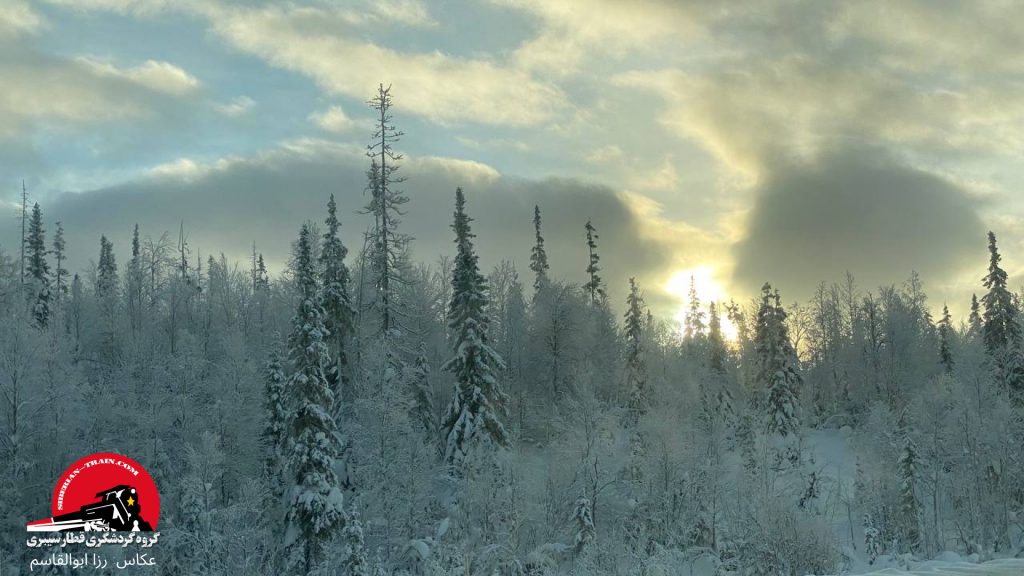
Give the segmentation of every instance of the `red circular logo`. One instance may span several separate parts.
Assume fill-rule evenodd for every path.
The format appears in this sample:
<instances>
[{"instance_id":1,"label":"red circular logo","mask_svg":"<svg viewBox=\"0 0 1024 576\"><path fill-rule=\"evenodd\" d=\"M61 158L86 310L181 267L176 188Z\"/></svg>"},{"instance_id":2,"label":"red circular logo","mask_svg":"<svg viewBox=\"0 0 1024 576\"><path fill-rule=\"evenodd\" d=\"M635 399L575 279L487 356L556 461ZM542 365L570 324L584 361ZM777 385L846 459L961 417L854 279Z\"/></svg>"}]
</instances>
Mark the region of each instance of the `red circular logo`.
<instances>
[{"instance_id":1,"label":"red circular logo","mask_svg":"<svg viewBox=\"0 0 1024 576\"><path fill-rule=\"evenodd\" d=\"M64 471L55 487L52 504L52 519L30 523L29 528L47 522L56 530L132 530L151 531L156 529L160 510L159 496L154 482L144 468L135 461L125 456L112 453L98 453L80 459Z\"/></svg>"}]
</instances>

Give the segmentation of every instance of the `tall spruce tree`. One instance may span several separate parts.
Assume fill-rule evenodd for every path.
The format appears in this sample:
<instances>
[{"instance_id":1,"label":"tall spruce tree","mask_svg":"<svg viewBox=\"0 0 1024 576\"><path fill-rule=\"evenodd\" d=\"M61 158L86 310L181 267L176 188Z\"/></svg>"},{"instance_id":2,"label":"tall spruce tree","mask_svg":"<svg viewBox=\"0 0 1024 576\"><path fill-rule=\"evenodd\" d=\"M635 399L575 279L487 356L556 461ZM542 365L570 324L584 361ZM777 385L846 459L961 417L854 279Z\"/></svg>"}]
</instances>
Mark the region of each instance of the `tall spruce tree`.
<instances>
[{"instance_id":1,"label":"tall spruce tree","mask_svg":"<svg viewBox=\"0 0 1024 576\"><path fill-rule=\"evenodd\" d=\"M290 423L290 411L288 407L287 388L287 375L280 355L276 350L272 350L264 369L264 405L266 422L262 434L262 439L265 456L264 470L270 484L277 495L281 496L283 466L287 452L288 427Z\"/></svg>"},{"instance_id":2,"label":"tall spruce tree","mask_svg":"<svg viewBox=\"0 0 1024 576\"><path fill-rule=\"evenodd\" d=\"M533 223L535 231L535 243L531 251L529 269L533 271L535 276L534 283L535 297L543 291L550 283L548 276L549 265L544 245L544 239L542 235L542 224L541 213L538 205L535 205L534 212Z\"/></svg>"},{"instance_id":3,"label":"tall spruce tree","mask_svg":"<svg viewBox=\"0 0 1024 576\"><path fill-rule=\"evenodd\" d=\"M688 293L688 301L689 307L685 319L684 336L687 341L693 342L699 340L703 340L706 335L706 327L704 313L701 307L701 302L697 291L695 278L691 275Z\"/></svg>"},{"instance_id":4,"label":"tall spruce tree","mask_svg":"<svg viewBox=\"0 0 1024 576\"><path fill-rule=\"evenodd\" d=\"M332 193L327 206L328 214L325 222L327 229L323 236L322 246L319 258L323 277L321 300L325 314L324 323L330 335L327 340L331 361L326 371L333 394L340 399L349 393L349 363L347 351L349 339L354 331L354 319L355 313L349 293L350 273L344 261L348 252L338 235L340 224L336 214L337 205Z\"/></svg>"},{"instance_id":5,"label":"tall spruce tree","mask_svg":"<svg viewBox=\"0 0 1024 576\"><path fill-rule=\"evenodd\" d=\"M127 298L129 318L133 332L141 331L142 325L143 272L141 257L141 247L138 224L135 224L132 235L131 250L131 257L128 263L127 276Z\"/></svg>"},{"instance_id":6,"label":"tall spruce tree","mask_svg":"<svg viewBox=\"0 0 1024 576\"><path fill-rule=\"evenodd\" d=\"M575 531L574 544L573 549L576 555L580 555L591 545L595 538L595 529L593 517L593 510L591 502L588 498L582 496L576 499L573 511L573 520Z\"/></svg>"},{"instance_id":7,"label":"tall spruce tree","mask_svg":"<svg viewBox=\"0 0 1024 576\"><path fill-rule=\"evenodd\" d=\"M715 389L715 399L714 408L717 416L731 421L734 415L733 396L728 384L728 373L729 353L722 330L720 314L716 302L711 302L709 306L708 351L708 368L711 381Z\"/></svg>"},{"instance_id":8,"label":"tall spruce tree","mask_svg":"<svg viewBox=\"0 0 1024 576\"><path fill-rule=\"evenodd\" d=\"M423 430L425 438L431 442L435 441L438 428L432 389L430 379L430 365L427 357L425 344L421 343L415 362L407 371L406 379L410 400L408 412L411 419L420 425Z\"/></svg>"},{"instance_id":9,"label":"tall spruce tree","mask_svg":"<svg viewBox=\"0 0 1024 576\"><path fill-rule=\"evenodd\" d=\"M500 356L488 343L487 290L486 282L478 268L478 258L474 250L470 225L472 219L466 214L464 192L458 187L456 194L453 228L457 250L451 281L452 292L448 315L448 325L452 336L453 356L444 364L443 369L454 374L456 381L455 392L442 426L445 438L444 459L446 464L455 468L461 468L474 448L489 443L504 447L508 444L509 436L498 416L505 408L506 398L495 376L495 371L503 369L503 362Z\"/></svg>"},{"instance_id":10,"label":"tall spruce tree","mask_svg":"<svg viewBox=\"0 0 1024 576\"><path fill-rule=\"evenodd\" d=\"M757 361L757 381L761 388L761 393L765 395L764 407L766 411L766 427L769 432L777 433L783 436L796 433L799 427L799 418L797 412L797 396L801 380L797 367L796 355L789 337L786 322L787 315L782 305L778 291L772 291L770 284L765 283L762 289L755 330L755 350Z\"/></svg>"},{"instance_id":11,"label":"tall spruce tree","mask_svg":"<svg viewBox=\"0 0 1024 576\"><path fill-rule=\"evenodd\" d=\"M302 552L291 559L306 575L319 567L327 544L344 524L343 498L335 468L342 443L332 415L333 396L325 372L331 360L325 339L329 336L325 327L313 256L313 237L308 224L302 226L295 250L293 265L298 304L288 342L290 373L286 389L296 410L290 422L289 439L291 450L287 465L291 483L286 495L286 530L285 547Z\"/></svg>"},{"instance_id":12,"label":"tall spruce tree","mask_svg":"<svg viewBox=\"0 0 1024 576\"><path fill-rule=\"evenodd\" d=\"M368 174L372 196L366 211L375 215L375 223L370 244L370 261L377 291L376 305L380 314L380 330L389 338L389 332L396 327L398 311L397 292L403 280L400 268L410 238L399 231L400 217L403 213L403 206L409 199L398 189L406 179L398 175L402 155L394 151L393 146L404 134L393 125L391 86L385 88L381 83L377 92L366 104L376 112L374 132L370 143L367 147L367 155L371 160L371 168Z\"/></svg>"},{"instance_id":13,"label":"tall spruce tree","mask_svg":"<svg viewBox=\"0 0 1024 576\"><path fill-rule=\"evenodd\" d=\"M47 259L47 251L41 211L39 204L35 203L32 209L28 227L26 242L26 276L31 285L33 302L32 307L34 322L38 327L45 327L49 321L51 293L49 265Z\"/></svg>"},{"instance_id":14,"label":"tall spruce tree","mask_svg":"<svg viewBox=\"0 0 1024 576\"><path fill-rule=\"evenodd\" d=\"M97 295L103 299L110 300L116 297L118 292L118 277L116 261L113 251L113 245L105 236L101 236L101 241L99 261L97 267L97 272L96 289Z\"/></svg>"},{"instance_id":15,"label":"tall spruce tree","mask_svg":"<svg viewBox=\"0 0 1024 576\"><path fill-rule=\"evenodd\" d=\"M716 302L710 302L709 307L708 340L709 344L708 351L708 367L710 372L715 375L724 376L727 370L728 356L728 350L722 330L721 319Z\"/></svg>"},{"instance_id":16,"label":"tall spruce tree","mask_svg":"<svg viewBox=\"0 0 1024 576\"><path fill-rule=\"evenodd\" d=\"M27 190L24 179L22 181L22 189L20 213L21 230L20 243L20 266L19 281L24 283L26 276L26 256L27 234L28 210L28 197Z\"/></svg>"},{"instance_id":17,"label":"tall spruce tree","mask_svg":"<svg viewBox=\"0 0 1024 576\"><path fill-rule=\"evenodd\" d=\"M591 304L595 306L605 298L605 293L602 280L598 273L600 270L599 264L600 258L597 252L597 246L596 242L599 238L591 221L589 220L585 224L586 236L586 241L588 249L589 258L588 265L585 271L588 275L588 282L583 286L589 295Z\"/></svg>"},{"instance_id":18,"label":"tall spruce tree","mask_svg":"<svg viewBox=\"0 0 1024 576\"><path fill-rule=\"evenodd\" d=\"M75 347L76 352L80 349L81 343L81 334L83 311L84 306L83 301L83 287L80 275L76 273L73 276L70 289L69 309L67 319L68 330L74 335Z\"/></svg>"},{"instance_id":19,"label":"tall spruce tree","mask_svg":"<svg viewBox=\"0 0 1024 576\"><path fill-rule=\"evenodd\" d=\"M952 327L950 315L947 304L943 305L943 314L938 326L939 344L939 362L942 367L945 374L952 375L955 364L952 353L950 343L952 336Z\"/></svg>"},{"instance_id":20,"label":"tall spruce tree","mask_svg":"<svg viewBox=\"0 0 1024 576\"><path fill-rule=\"evenodd\" d=\"M980 306L976 294L972 294L971 299L969 318L968 325L972 335L976 337L982 333L983 327L980 311Z\"/></svg>"},{"instance_id":21,"label":"tall spruce tree","mask_svg":"<svg viewBox=\"0 0 1024 576\"><path fill-rule=\"evenodd\" d=\"M99 261L97 267L95 293L98 301L101 318L101 334L102 352L108 365L112 366L114 359L118 353L118 335L116 317L119 284L117 266L112 244L105 236L101 236Z\"/></svg>"},{"instance_id":22,"label":"tall spruce tree","mask_svg":"<svg viewBox=\"0 0 1024 576\"><path fill-rule=\"evenodd\" d=\"M52 251L55 260L54 279L54 299L58 309L59 309L63 299L68 293L69 288L67 279L69 274L68 270L64 268L66 261L66 242L64 238L64 230L60 221L57 221L52 246Z\"/></svg>"},{"instance_id":23,"label":"tall spruce tree","mask_svg":"<svg viewBox=\"0 0 1024 576\"><path fill-rule=\"evenodd\" d=\"M899 515L900 537L905 551L918 552L921 546L921 504L918 498L916 487L920 457L917 446L912 437L912 432L907 411L903 410L899 418L897 430L897 439L900 444L899 449L898 474L900 483L899 490Z\"/></svg>"},{"instance_id":24,"label":"tall spruce tree","mask_svg":"<svg viewBox=\"0 0 1024 576\"><path fill-rule=\"evenodd\" d=\"M645 320L642 297L635 279L631 277L629 281L630 287L627 299L627 310L625 314L626 366L626 386L628 397L629 422L634 425L638 422L640 417L646 413L648 408L647 376L643 345Z\"/></svg>"},{"instance_id":25,"label":"tall spruce tree","mask_svg":"<svg viewBox=\"0 0 1024 576\"><path fill-rule=\"evenodd\" d=\"M1008 287L1007 273L1000 267L1001 257L998 251L995 234L989 231L988 240L990 257L988 273L983 280L983 285L988 291L981 300L984 309L982 334L986 352L991 361L998 383L1017 395L1024 391L1024 365L1020 362L1021 332L1019 321L1019 310L1014 296Z\"/></svg>"},{"instance_id":26,"label":"tall spruce tree","mask_svg":"<svg viewBox=\"0 0 1024 576\"><path fill-rule=\"evenodd\" d=\"M342 531L342 541L344 548L341 576L371 576L372 571L366 555L362 523L358 511L353 506L347 514L345 527Z\"/></svg>"},{"instance_id":27,"label":"tall spruce tree","mask_svg":"<svg viewBox=\"0 0 1024 576\"><path fill-rule=\"evenodd\" d=\"M259 252L257 259L255 282L255 287L257 291L269 288L269 277L263 254Z\"/></svg>"}]
</instances>

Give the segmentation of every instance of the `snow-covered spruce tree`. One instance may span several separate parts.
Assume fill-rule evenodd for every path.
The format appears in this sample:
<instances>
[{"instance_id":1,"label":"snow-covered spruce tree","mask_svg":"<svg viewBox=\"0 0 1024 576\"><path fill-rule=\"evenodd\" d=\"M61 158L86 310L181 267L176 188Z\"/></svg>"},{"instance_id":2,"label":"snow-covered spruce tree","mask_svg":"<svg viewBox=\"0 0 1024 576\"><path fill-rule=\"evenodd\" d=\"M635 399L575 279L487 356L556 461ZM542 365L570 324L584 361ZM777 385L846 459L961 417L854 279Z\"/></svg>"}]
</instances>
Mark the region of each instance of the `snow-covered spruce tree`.
<instances>
[{"instance_id":1,"label":"snow-covered spruce tree","mask_svg":"<svg viewBox=\"0 0 1024 576\"><path fill-rule=\"evenodd\" d=\"M307 574L316 569L322 560L325 546L344 523L343 499L334 465L340 453L341 440L332 416L333 398L325 373L330 358L325 339L329 336L324 326L324 318L312 254L312 239L309 225L303 224L294 254L295 287L299 302L288 341L290 375L286 388L296 409L289 429L290 454L287 465L290 486L286 493L286 532L284 543L287 549L299 552L290 559L295 568Z\"/></svg>"},{"instance_id":2,"label":"snow-covered spruce tree","mask_svg":"<svg viewBox=\"0 0 1024 576\"><path fill-rule=\"evenodd\" d=\"M349 365L347 350L349 340L354 330L354 317L355 313L349 293L350 275L349 270L344 261L348 252L338 235L340 225L336 212L337 207L334 195L332 193L327 206L326 231L323 236L319 259L322 273L322 285L321 300L325 315L324 324L330 335L327 340L331 360L327 370L327 375L333 394L340 399L350 394Z\"/></svg>"},{"instance_id":3,"label":"snow-covered spruce tree","mask_svg":"<svg viewBox=\"0 0 1024 576\"><path fill-rule=\"evenodd\" d=\"M880 532L876 526L873 517L869 512L865 512L862 520L865 548L865 552L868 557L868 563L872 565L883 550L883 545Z\"/></svg>"},{"instance_id":4,"label":"snow-covered spruce tree","mask_svg":"<svg viewBox=\"0 0 1024 576\"><path fill-rule=\"evenodd\" d=\"M436 436L438 427L432 388L430 378L430 366L425 344L422 342L414 364L407 368L405 378L410 400L409 405L409 418L420 425L426 441L432 444L436 441Z\"/></svg>"},{"instance_id":5,"label":"snow-covered spruce tree","mask_svg":"<svg viewBox=\"0 0 1024 576\"><path fill-rule=\"evenodd\" d=\"M948 306L944 304L942 317L938 325L939 347L939 362L943 369L943 372L947 375L952 375L955 363L952 353L950 342L953 334L953 330Z\"/></svg>"},{"instance_id":6,"label":"snow-covered spruce tree","mask_svg":"<svg viewBox=\"0 0 1024 576\"><path fill-rule=\"evenodd\" d=\"M267 314L270 297L270 282L263 254L259 253L257 257L253 281L253 295L257 325L262 336L267 324Z\"/></svg>"},{"instance_id":7,"label":"snow-covered spruce tree","mask_svg":"<svg viewBox=\"0 0 1024 576\"><path fill-rule=\"evenodd\" d=\"M345 519L345 526L342 532L342 541L345 547L341 574L343 576L371 576L371 567L366 555L363 529L359 514L353 505L347 513Z\"/></svg>"},{"instance_id":8,"label":"snow-covered spruce tree","mask_svg":"<svg viewBox=\"0 0 1024 576\"><path fill-rule=\"evenodd\" d=\"M980 305L978 300L976 294L972 294L971 299L970 310L968 322L968 326L972 337L977 337L981 335L983 330L983 326L980 311Z\"/></svg>"},{"instance_id":9,"label":"snow-covered spruce tree","mask_svg":"<svg viewBox=\"0 0 1024 576\"><path fill-rule=\"evenodd\" d=\"M921 505L917 495L916 485L919 472L920 457L917 446L912 437L912 433L907 410L903 410L898 421L897 432L897 440L900 444L898 465L899 487L899 518L901 543L905 551L912 552L919 552L922 543L921 530Z\"/></svg>"},{"instance_id":10,"label":"snow-covered spruce tree","mask_svg":"<svg viewBox=\"0 0 1024 576\"><path fill-rule=\"evenodd\" d=\"M372 197L365 211L375 215L375 223L369 243L370 268L373 274L377 297L374 303L380 315L380 331L387 339L396 322L396 293L403 280L401 276L401 262L410 239L398 230L403 205L409 200L398 188L406 180L398 175L399 163L404 157L393 150L393 146L404 134L393 125L391 111L392 99L390 86L386 88L380 84L377 93L366 103L376 112L375 127L371 142L367 148L367 156L372 160L369 174Z\"/></svg>"},{"instance_id":11,"label":"snow-covered spruce tree","mask_svg":"<svg viewBox=\"0 0 1024 576\"><path fill-rule=\"evenodd\" d=\"M258 291L269 288L269 277L263 254L258 253L256 267L254 277L254 290Z\"/></svg>"},{"instance_id":12,"label":"snow-covered spruce tree","mask_svg":"<svg viewBox=\"0 0 1024 576\"><path fill-rule=\"evenodd\" d=\"M627 310L625 314L626 370L626 389L628 396L628 422L635 426L642 415L646 413L648 408L647 377L643 346L643 333L644 321L643 300L635 279L631 277L629 281L630 287L627 299Z\"/></svg>"},{"instance_id":13,"label":"snow-covered spruce tree","mask_svg":"<svg viewBox=\"0 0 1024 576\"><path fill-rule=\"evenodd\" d=\"M141 244L139 234L139 227L136 223L133 229L131 245L131 256L127 266L126 283L126 297L129 320L133 335L137 334L142 330L143 292L143 273L141 255Z\"/></svg>"},{"instance_id":14,"label":"snow-covered spruce tree","mask_svg":"<svg viewBox=\"0 0 1024 576\"><path fill-rule=\"evenodd\" d=\"M549 266L544 244L544 239L542 235L542 221L539 206L535 205L534 210L533 222L535 234L535 243L531 250L529 269L535 274L534 283L534 298L540 293L549 286L550 282L548 275Z\"/></svg>"},{"instance_id":15,"label":"snow-covered spruce tree","mask_svg":"<svg viewBox=\"0 0 1024 576\"><path fill-rule=\"evenodd\" d=\"M734 400L729 385L728 373L729 353L722 331L720 314L716 302L711 302L709 306L708 351L708 369L711 382L714 388L714 409L717 415L727 423L731 423L734 419Z\"/></svg>"},{"instance_id":16,"label":"snow-covered spruce tree","mask_svg":"<svg viewBox=\"0 0 1024 576\"><path fill-rule=\"evenodd\" d=\"M600 270L599 264L600 258L597 252L597 246L596 242L599 237L596 233L596 230L589 219L585 224L586 238L589 258L588 265L585 270L588 276L588 281L583 287L589 295L591 305L595 306L605 299L605 292L601 278L598 274Z\"/></svg>"},{"instance_id":17,"label":"snow-covered spruce tree","mask_svg":"<svg viewBox=\"0 0 1024 576\"><path fill-rule=\"evenodd\" d=\"M27 279L31 284L32 311L35 324L39 327L46 327L49 320L51 294L50 275L41 210L38 203L34 203L30 217L26 241L26 273Z\"/></svg>"},{"instance_id":18,"label":"snow-covered spruce tree","mask_svg":"<svg viewBox=\"0 0 1024 576\"><path fill-rule=\"evenodd\" d=\"M280 497L282 487L282 468L287 452L287 437L290 411L287 406L286 390L287 378L280 355L276 350L272 350L264 369L264 405L266 421L262 434L263 447L265 455L265 473L269 484Z\"/></svg>"},{"instance_id":19,"label":"snow-covered spruce tree","mask_svg":"<svg viewBox=\"0 0 1024 576\"><path fill-rule=\"evenodd\" d=\"M756 473L758 462L756 440L753 418L748 414L744 413L738 420L736 431L736 440L739 446L743 466L747 473L752 474Z\"/></svg>"},{"instance_id":20,"label":"snow-covered spruce tree","mask_svg":"<svg viewBox=\"0 0 1024 576\"><path fill-rule=\"evenodd\" d=\"M573 511L573 521L575 529L574 544L574 550L577 555L582 554L591 544L594 540L595 536L595 528L593 518L593 511L591 501L585 497L579 497L575 503Z\"/></svg>"},{"instance_id":21,"label":"snow-covered spruce tree","mask_svg":"<svg viewBox=\"0 0 1024 576\"><path fill-rule=\"evenodd\" d=\"M54 278L53 286L54 290L54 300L58 311L64 298L68 294L69 290L68 281L69 271L63 267L66 262L66 242L64 238L64 232L62 224L58 220L52 244L52 251L55 261L55 268L53 272Z\"/></svg>"},{"instance_id":22,"label":"snow-covered spruce tree","mask_svg":"<svg viewBox=\"0 0 1024 576\"><path fill-rule=\"evenodd\" d=\"M83 287L80 275L76 273L72 278L67 318L66 323L68 331L74 336L74 348L76 352L81 349L82 339L82 324L84 312L83 293Z\"/></svg>"},{"instance_id":23,"label":"snow-covered spruce tree","mask_svg":"<svg viewBox=\"0 0 1024 576\"><path fill-rule=\"evenodd\" d=\"M223 505L219 491L215 489L223 472L225 455L219 447L220 439L214 432L204 431L197 443L185 445L185 470L180 479L179 502L181 532L173 543L182 545L180 549L175 550L174 559L182 565L172 567L177 571L199 574L198 566L217 571L222 561L221 548L224 536L215 517L217 512Z\"/></svg>"},{"instance_id":24,"label":"snow-covered spruce tree","mask_svg":"<svg viewBox=\"0 0 1024 576\"><path fill-rule=\"evenodd\" d=\"M443 365L443 369L454 374L456 381L455 392L442 426L445 439L444 462L455 469L461 469L473 448L485 443L507 446L509 437L499 417L506 404L506 398L495 376L495 371L503 368L502 358L488 343L487 292L486 282L478 268L478 259L473 247L470 223L472 219L466 214L464 192L457 188L453 228L457 250L452 277L452 292L448 315L448 324L451 335L454 355Z\"/></svg>"},{"instance_id":25,"label":"snow-covered spruce tree","mask_svg":"<svg viewBox=\"0 0 1024 576\"><path fill-rule=\"evenodd\" d=\"M118 278L117 267L112 243L105 236L101 236L101 244L94 291L99 304L102 337L100 342L101 352L107 362L107 366L114 366L113 359L117 353L117 331L115 314L117 306L118 292Z\"/></svg>"},{"instance_id":26,"label":"snow-covered spruce tree","mask_svg":"<svg viewBox=\"0 0 1024 576\"><path fill-rule=\"evenodd\" d=\"M684 339L691 344L703 341L706 336L706 325L700 299L697 291L695 278L691 275L688 293L688 298L689 306L685 317L684 334Z\"/></svg>"},{"instance_id":27,"label":"snow-covered spruce tree","mask_svg":"<svg viewBox=\"0 0 1024 576\"><path fill-rule=\"evenodd\" d=\"M1016 396L1024 392L1024 365L1020 362L1021 332L1019 322L1019 310L1013 294L1009 291L1007 273L1000 267L1001 257L998 251L995 234L990 231L988 235L990 258L988 273L983 280L983 286L989 290L981 299L984 310L982 334L986 352L991 362L998 383Z\"/></svg>"},{"instance_id":28,"label":"snow-covered spruce tree","mask_svg":"<svg viewBox=\"0 0 1024 576\"><path fill-rule=\"evenodd\" d=\"M757 380L766 399L763 405L766 412L766 427L769 432L785 436L796 433L800 425L797 410L797 395L801 380L796 368L796 355L789 338L786 322L786 313L781 303L778 291L773 292L769 284L765 283L762 289L761 299L755 329L755 349L757 358L758 374Z\"/></svg>"},{"instance_id":29,"label":"snow-covered spruce tree","mask_svg":"<svg viewBox=\"0 0 1024 576\"><path fill-rule=\"evenodd\" d=\"M709 516L710 516L706 502L702 500L697 505L698 510L693 522L686 535L686 541L689 547L704 548L713 547L714 541L714 533Z\"/></svg>"},{"instance_id":30,"label":"snow-covered spruce tree","mask_svg":"<svg viewBox=\"0 0 1024 576\"><path fill-rule=\"evenodd\" d=\"M118 282L117 267L112 244L105 236L101 236L100 251L95 289L97 296L103 299L110 299L116 297L117 293Z\"/></svg>"}]
</instances>

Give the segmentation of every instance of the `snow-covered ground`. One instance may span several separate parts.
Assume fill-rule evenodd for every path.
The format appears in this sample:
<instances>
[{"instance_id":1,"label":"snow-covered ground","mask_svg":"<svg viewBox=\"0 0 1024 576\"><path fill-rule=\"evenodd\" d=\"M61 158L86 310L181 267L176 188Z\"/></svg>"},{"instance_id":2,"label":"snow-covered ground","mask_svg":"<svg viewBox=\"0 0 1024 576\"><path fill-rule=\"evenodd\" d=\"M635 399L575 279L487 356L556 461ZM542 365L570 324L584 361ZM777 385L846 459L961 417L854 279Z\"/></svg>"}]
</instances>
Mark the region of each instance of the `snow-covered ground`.
<instances>
[{"instance_id":1,"label":"snow-covered ground","mask_svg":"<svg viewBox=\"0 0 1024 576\"><path fill-rule=\"evenodd\" d=\"M908 570L894 568L887 568L865 573L864 576L1020 576L1024 575L1024 559L1000 559L981 563L972 563L959 560L936 560L919 563Z\"/></svg>"},{"instance_id":2,"label":"snow-covered ground","mask_svg":"<svg viewBox=\"0 0 1024 576\"><path fill-rule=\"evenodd\" d=\"M895 559L885 555L878 558L874 566L868 565L863 554L863 542L858 538L857 551L850 550L848 519L837 509L832 511L834 528L838 540L848 546L844 550L853 564L849 576L1024 576L1024 558L997 559L979 563L976 557L964 558L954 552L945 552L931 560L910 563L908 567L895 567L901 564ZM840 430L813 431L807 437L807 447L822 471L822 476L832 481L831 489L835 489L838 484L844 484L847 490L852 489L856 470L856 460L852 446L851 430L844 428ZM857 536L861 536L858 529Z\"/></svg>"}]
</instances>

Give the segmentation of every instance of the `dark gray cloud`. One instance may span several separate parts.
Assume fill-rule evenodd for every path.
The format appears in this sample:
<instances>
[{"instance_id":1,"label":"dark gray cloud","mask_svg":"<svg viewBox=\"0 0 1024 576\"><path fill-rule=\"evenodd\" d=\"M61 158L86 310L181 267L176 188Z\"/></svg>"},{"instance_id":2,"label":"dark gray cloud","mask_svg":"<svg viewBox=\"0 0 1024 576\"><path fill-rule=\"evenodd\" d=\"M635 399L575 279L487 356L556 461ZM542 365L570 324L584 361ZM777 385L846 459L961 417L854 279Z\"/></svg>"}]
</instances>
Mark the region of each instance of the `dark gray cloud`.
<instances>
[{"instance_id":1,"label":"dark gray cloud","mask_svg":"<svg viewBox=\"0 0 1024 576\"><path fill-rule=\"evenodd\" d=\"M877 150L845 149L828 155L811 164L786 165L771 172L758 191L745 239L735 246L735 283L751 292L767 280L781 287L788 297L805 298L819 281L839 280L847 270L855 275L863 286L871 287L904 279L915 269L925 278L940 278L984 256L984 228L977 214L979 201L954 183L906 165Z\"/></svg>"},{"instance_id":2,"label":"dark gray cloud","mask_svg":"<svg viewBox=\"0 0 1024 576\"><path fill-rule=\"evenodd\" d=\"M183 220L190 246L204 254L225 252L227 258L244 262L253 241L277 268L283 263L300 224L307 219L322 221L329 193L336 193L345 242L354 252L361 244L361 235L371 218L357 213L365 203L365 159L356 151L322 143L303 143L247 159L228 161L205 168L184 163L153 176L94 191L62 193L42 208L51 234L54 220L64 221L72 269L83 268L96 257L101 233L114 240L119 262L124 262L133 225L138 223L143 234L157 237L166 230L176 241L179 224ZM464 187L483 265L488 268L504 257L515 261L526 286L530 281L527 263L533 240L532 213L534 203L541 206L549 258L556 277L582 282L587 259L583 225L589 217L598 228L606 278L613 283L612 295L621 297L627 276L651 273L671 259L669 248L641 236L641 225L624 201L609 187L567 179L536 180L502 177L485 165L445 159L424 159L407 162L402 171L409 178L403 187L410 199L401 228L414 237L415 258L433 262L439 255L454 253L450 228L455 186ZM0 223L5 245L12 246L18 235L12 218Z\"/></svg>"}]
</instances>

